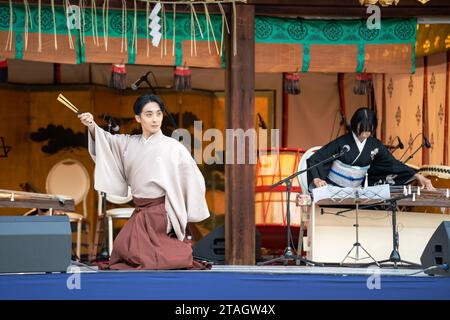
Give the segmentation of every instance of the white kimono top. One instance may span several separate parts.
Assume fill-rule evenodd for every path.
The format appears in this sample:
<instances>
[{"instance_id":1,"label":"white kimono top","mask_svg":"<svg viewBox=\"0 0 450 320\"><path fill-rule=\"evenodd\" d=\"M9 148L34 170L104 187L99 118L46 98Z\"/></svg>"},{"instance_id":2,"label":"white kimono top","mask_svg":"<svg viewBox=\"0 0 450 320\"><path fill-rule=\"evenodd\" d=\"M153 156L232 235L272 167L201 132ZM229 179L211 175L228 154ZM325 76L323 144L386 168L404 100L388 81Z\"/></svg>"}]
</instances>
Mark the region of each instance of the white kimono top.
<instances>
[{"instance_id":1,"label":"white kimono top","mask_svg":"<svg viewBox=\"0 0 450 320\"><path fill-rule=\"evenodd\" d=\"M95 141L89 132L88 150L95 163L95 179L94 188L98 191L120 196L127 196L129 185L132 195L137 198L156 198L165 196L165 206L168 216L167 233L173 229L180 242L184 239L187 222L199 222L210 216L205 197L205 181L195 162L185 147L175 139L166 136L160 131L150 136L147 140L141 135L112 135L95 125Z\"/></svg>"}]
</instances>

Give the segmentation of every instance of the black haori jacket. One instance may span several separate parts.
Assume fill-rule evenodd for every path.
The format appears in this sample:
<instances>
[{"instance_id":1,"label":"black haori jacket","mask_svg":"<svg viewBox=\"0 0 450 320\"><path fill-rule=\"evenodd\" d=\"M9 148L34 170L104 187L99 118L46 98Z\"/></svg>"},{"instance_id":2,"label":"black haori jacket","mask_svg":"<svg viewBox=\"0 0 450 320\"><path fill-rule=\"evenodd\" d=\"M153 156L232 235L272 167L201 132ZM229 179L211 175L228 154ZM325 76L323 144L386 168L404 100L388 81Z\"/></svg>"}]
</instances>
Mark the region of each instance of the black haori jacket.
<instances>
[{"instance_id":1,"label":"black haori jacket","mask_svg":"<svg viewBox=\"0 0 450 320\"><path fill-rule=\"evenodd\" d=\"M408 166L395 159L388 149L384 146L382 142L372 136L368 138L360 155L360 153L355 141L352 132L338 138L324 146L320 149L307 160L307 164L308 168L330 157L335 154L339 154L345 145L349 146L350 150L337 159L348 165L364 167L370 165L368 172L368 185L375 185L380 184L403 185L411 182L416 171ZM335 184L327 178L333 162L329 162L318 166L309 170L307 174L308 180L308 185L313 188L312 180L316 177L326 181L330 184Z\"/></svg>"}]
</instances>

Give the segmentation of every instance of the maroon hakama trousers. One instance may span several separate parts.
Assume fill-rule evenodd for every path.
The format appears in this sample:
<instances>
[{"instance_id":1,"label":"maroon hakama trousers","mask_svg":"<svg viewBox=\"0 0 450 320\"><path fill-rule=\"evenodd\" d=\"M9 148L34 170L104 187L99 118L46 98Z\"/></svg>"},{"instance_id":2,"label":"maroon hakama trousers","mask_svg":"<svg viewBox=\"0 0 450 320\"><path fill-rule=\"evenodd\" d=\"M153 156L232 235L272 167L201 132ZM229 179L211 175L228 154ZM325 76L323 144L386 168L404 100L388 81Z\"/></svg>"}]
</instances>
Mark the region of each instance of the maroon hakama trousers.
<instances>
[{"instance_id":1,"label":"maroon hakama trousers","mask_svg":"<svg viewBox=\"0 0 450 320\"><path fill-rule=\"evenodd\" d=\"M185 269L204 269L208 267L201 263L193 260L191 244L187 241L179 241L174 233L167 234L167 230L168 217L165 208L165 196L157 199L151 199L133 198L136 208L131 217L124 226L114 241L113 251L108 265L104 266L100 265L101 269L119 270L134 269L152 270Z\"/></svg>"}]
</instances>

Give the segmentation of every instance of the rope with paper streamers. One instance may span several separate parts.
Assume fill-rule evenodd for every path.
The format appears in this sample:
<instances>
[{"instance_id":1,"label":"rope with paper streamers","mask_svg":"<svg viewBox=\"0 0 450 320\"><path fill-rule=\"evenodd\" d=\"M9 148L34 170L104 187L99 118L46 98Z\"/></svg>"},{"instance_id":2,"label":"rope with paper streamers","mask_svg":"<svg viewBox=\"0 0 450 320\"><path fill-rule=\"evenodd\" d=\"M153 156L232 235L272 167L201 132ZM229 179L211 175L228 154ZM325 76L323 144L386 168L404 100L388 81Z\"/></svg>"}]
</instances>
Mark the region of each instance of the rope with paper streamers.
<instances>
[{"instance_id":1,"label":"rope with paper streamers","mask_svg":"<svg viewBox=\"0 0 450 320\"><path fill-rule=\"evenodd\" d=\"M55 50L59 49L58 48L57 41L56 24L56 20L55 7L54 0L51 0L52 18L53 22L54 38L54 42Z\"/></svg>"},{"instance_id":2,"label":"rope with paper streamers","mask_svg":"<svg viewBox=\"0 0 450 320\"><path fill-rule=\"evenodd\" d=\"M225 12L221 3L218 4L222 17L222 22L221 39L220 56L224 55L223 54L223 50L224 34L224 24L226 27L228 35L229 33L230 35L230 31L228 23ZM235 38L235 35L234 36Z\"/></svg>"},{"instance_id":3,"label":"rope with paper streamers","mask_svg":"<svg viewBox=\"0 0 450 320\"><path fill-rule=\"evenodd\" d=\"M162 59L163 55L167 55L167 49L166 51L167 44L166 33L167 35L166 24L166 17L165 6L163 3L161 6L162 25L162 35L163 43L161 47L161 57Z\"/></svg>"},{"instance_id":4,"label":"rope with paper streamers","mask_svg":"<svg viewBox=\"0 0 450 320\"><path fill-rule=\"evenodd\" d=\"M172 43L172 56L175 56L175 50L176 32L176 5L174 2L173 7L173 16L172 27L173 31L172 32L173 36Z\"/></svg>"},{"instance_id":5,"label":"rope with paper streamers","mask_svg":"<svg viewBox=\"0 0 450 320\"><path fill-rule=\"evenodd\" d=\"M71 5L69 1L70 0L64 0L64 7L63 5L65 15L66 17L66 21L69 21L69 12ZM74 49L73 39L72 38L71 29L68 22L66 25L68 33L69 47L70 49Z\"/></svg>"},{"instance_id":6,"label":"rope with paper streamers","mask_svg":"<svg viewBox=\"0 0 450 320\"><path fill-rule=\"evenodd\" d=\"M161 30L161 26L159 14L162 8L162 7L161 3L156 3L156 4L152 9L148 17L148 23L149 33L152 37L152 45L155 47L159 46L160 41L162 36Z\"/></svg>"},{"instance_id":7,"label":"rope with paper streamers","mask_svg":"<svg viewBox=\"0 0 450 320\"><path fill-rule=\"evenodd\" d=\"M25 14L24 29L24 34L25 50L29 49L28 48L28 34L29 28L32 28L32 25L31 12L29 4L27 0L24 0L24 10Z\"/></svg>"},{"instance_id":8,"label":"rope with paper streamers","mask_svg":"<svg viewBox=\"0 0 450 320\"><path fill-rule=\"evenodd\" d=\"M13 32L13 11L12 0L9 0L9 27L6 45L5 47L5 51L12 51Z\"/></svg>"},{"instance_id":9,"label":"rope with paper streamers","mask_svg":"<svg viewBox=\"0 0 450 320\"><path fill-rule=\"evenodd\" d=\"M147 57L149 57L149 33L150 33L149 29L150 27L148 21L149 23L150 11L150 6L149 2L146 2L146 41Z\"/></svg>"},{"instance_id":10,"label":"rope with paper streamers","mask_svg":"<svg viewBox=\"0 0 450 320\"><path fill-rule=\"evenodd\" d=\"M211 20L208 9L206 4L204 4L205 13L206 17L207 25L207 27L209 23L210 28L213 38L216 49L218 55L220 55L216 39L214 31ZM209 33L208 35L208 43L209 41ZM209 45L208 46L209 48ZM211 51L210 52L211 54Z\"/></svg>"},{"instance_id":11,"label":"rope with paper streamers","mask_svg":"<svg viewBox=\"0 0 450 320\"><path fill-rule=\"evenodd\" d=\"M210 45L210 31L214 42L217 54L222 56L223 42L225 27L228 34L231 32L226 16L225 10L223 8L222 4L232 4L233 20L233 38L232 43L233 51L233 55L237 55L236 22L237 24L236 13L236 3L246 3L246 0L212 0L206 1L202 0L178 1L174 0L170 1L150 0L146 0L146 6L147 18L153 22L152 18L152 14L148 15L149 9L149 4L151 3L160 8L161 14L162 34L164 41L161 51L166 55L167 53L166 37L164 37L166 30L166 21L164 4L173 6L173 30L175 30L176 9L176 5L186 5L190 6L191 12L191 56L197 56L197 48L196 44L197 40L196 28L198 28L201 38L204 38L204 36L194 5L201 5L204 7L206 19L206 35L208 39L208 49L211 54ZM209 14L208 5L218 5L220 11L222 16L222 27L220 41L220 50L219 48L214 30L212 26L212 22ZM173 34L172 55L175 55L175 31ZM156 35L156 41L159 45L159 35ZM147 43L147 56L149 51ZM194 26L196 22L197 27ZM153 31L151 27L149 28ZM155 46L154 41L153 44Z\"/></svg>"},{"instance_id":12,"label":"rope with paper streamers","mask_svg":"<svg viewBox=\"0 0 450 320\"><path fill-rule=\"evenodd\" d=\"M137 5L136 0L133 1L134 8L133 27L132 47L132 52L135 53L137 52Z\"/></svg>"},{"instance_id":13,"label":"rope with paper streamers","mask_svg":"<svg viewBox=\"0 0 450 320\"><path fill-rule=\"evenodd\" d=\"M80 22L80 40L83 45L85 44L85 5L84 0L80 0L79 2L80 14L81 21Z\"/></svg>"},{"instance_id":14,"label":"rope with paper streamers","mask_svg":"<svg viewBox=\"0 0 450 320\"><path fill-rule=\"evenodd\" d=\"M98 31L97 18L96 20L97 14L96 5L95 0L92 0L91 3L91 26L93 34L93 39L94 45L98 47L99 46Z\"/></svg>"},{"instance_id":15,"label":"rope with paper streamers","mask_svg":"<svg viewBox=\"0 0 450 320\"><path fill-rule=\"evenodd\" d=\"M127 9L126 0L122 0L122 28L121 47L121 52L127 52L128 50L128 41L127 32L128 34L127 25Z\"/></svg>"},{"instance_id":16,"label":"rope with paper streamers","mask_svg":"<svg viewBox=\"0 0 450 320\"><path fill-rule=\"evenodd\" d=\"M39 0L38 3L38 50L37 50L39 53L42 52L42 16L41 11L42 13L41 7L42 5L41 0Z\"/></svg>"},{"instance_id":17,"label":"rope with paper streamers","mask_svg":"<svg viewBox=\"0 0 450 320\"><path fill-rule=\"evenodd\" d=\"M110 0L102 0L101 4L94 0L89 1L83 0L74 1L68 0L62 0L62 6L58 7L55 0L50 0L48 4L44 4L41 0L37 0L34 9L30 9L30 0L24 0L22 10L22 26L18 28L23 31L24 51L29 50L29 32L37 32L37 52L45 51L43 34L53 33L54 49L58 50L60 40L58 34L64 34L68 36L69 48L73 50L76 44L71 36L77 36L78 43L82 46L86 45L87 37L91 38L95 47L100 47L100 37L103 37L104 50L108 53L109 37L121 37L121 52L130 51L134 56L138 52L138 38L146 37L146 55L150 56L150 42L156 47L161 46L161 58L168 55L180 57L180 41L191 40L191 56L197 56L197 42L201 40L208 42L208 51L212 55L211 45L212 41L219 57L223 55L224 33L232 34L232 54L237 55L236 40L236 4L248 2L244 0L140 0L145 2L145 12L138 10L138 0L133 0L133 11L127 9L127 0L121 0L121 19L116 19L118 10L110 6ZM8 0L6 7L9 28L5 28L8 32L4 46L6 51L13 51L17 6L13 6L13 0ZM185 18L179 8L189 8L191 19L185 24L178 21ZM227 18L224 4L231 4L230 8L231 24ZM140 26L144 13L146 18L145 35ZM212 6L217 6L219 14L210 15ZM113 10L116 25L112 25L110 20ZM65 18L68 23L61 23L61 16ZM172 50L166 48L172 40ZM120 26L120 35L118 35L116 26ZM76 2L77 6L70 3ZM33 29L33 21L36 25Z\"/></svg>"},{"instance_id":18,"label":"rope with paper streamers","mask_svg":"<svg viewBox=\"0 0 450 320\"><path fill-rule=\"evenodd\" d=\"M102 17L104 40L105 51L108 51L108 39L109 25L108 20L109 22L109 0L105 0L103 3L102 10Z\"/></svg>"}]
</instances>

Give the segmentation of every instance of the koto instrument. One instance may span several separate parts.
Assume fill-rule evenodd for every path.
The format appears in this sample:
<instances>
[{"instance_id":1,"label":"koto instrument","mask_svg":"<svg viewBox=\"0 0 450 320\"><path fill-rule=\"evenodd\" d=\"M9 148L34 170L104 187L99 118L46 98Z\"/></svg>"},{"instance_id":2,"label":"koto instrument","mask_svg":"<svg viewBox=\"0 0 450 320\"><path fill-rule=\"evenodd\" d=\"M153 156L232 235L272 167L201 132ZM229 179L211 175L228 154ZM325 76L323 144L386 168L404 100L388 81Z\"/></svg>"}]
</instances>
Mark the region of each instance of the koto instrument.
<instances>
[{"instance_id":1,"label":"koto instrument","mask_svg":"<svg viewBox=\"0 0 450 320\"><path fill-rule=\"evenodd\" d=\"M450 208L450 189L446 188L438 188L434 191L430 191L414 186L409 185L407 186L390 186L391 198L409 194L413 195L412 198L402 199L397 202L399 206L422 206L427 207ZM347 198L345 199L323 199L315 203L319 205L335 206L348 205L353 205L355 200L351 198ZM380 201L378 200L367 200L360 202L361 205L370 204Z\"/></svg>"},{"instance_id":2,"label":"koto instrument","mask_svg":"<svg viewBox=\"0 0 450 320\"><path fill-rule=\"evenodd\" d=\"M13 208L29 208L48 209L61 210L69 212L73 212L75 204L74 203L74 199L66 196L36 193L26 192L21 191L9 190L0 189L0 207Z\"/></svg>"}]
</instances>

